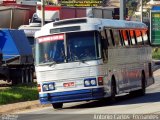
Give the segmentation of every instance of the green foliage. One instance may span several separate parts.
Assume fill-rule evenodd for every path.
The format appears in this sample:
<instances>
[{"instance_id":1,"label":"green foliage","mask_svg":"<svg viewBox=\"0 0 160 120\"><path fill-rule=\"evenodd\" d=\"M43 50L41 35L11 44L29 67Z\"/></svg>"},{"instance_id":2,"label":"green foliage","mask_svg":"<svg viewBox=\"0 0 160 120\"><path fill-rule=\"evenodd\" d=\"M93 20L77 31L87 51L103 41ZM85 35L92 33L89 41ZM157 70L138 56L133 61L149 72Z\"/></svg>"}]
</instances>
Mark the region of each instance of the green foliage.
<instances>
[{"instance_id":1,"label":"green foliage","mask_svg":"<svg viewBox=\"0 0 160 120\"><path fill-rule=\"evenodd\" d=\"M36 85L37 84L31 84L29 85L19 85L4 89L0 89L0 105L12 103L19 102L34 100L37 100L38 98L38 91Z\"/></svg>"},{"instance_id":2,"label":"green foliage","mask_svg":"<svg viewBox=\"0 0 160 120\"><path fill-rule=\"evenodd\" d=\"M140 5L141 1L141 0L136 1L134 0L126 0L127 4L126 2L126 6L128 9L128 15L131 16L132 16L137 9L139 3ZM151 0L143 0L143 5L147 5L145 4Z\"/></svg>"},{"instance_id":3,"label":"green foliage","mask_svg":"<svg viewBox=\"0 0 160 120\"><path fill-rule=\"evenodd\" d=\"M128 9L128 16L132 16L134 12L135 12L137 8L138 2L134 0L128 0L126 6Z\"/></svg>"},{"instance_id":4,"label":"green foliage","mask_svg":"<svg viewBox=\"0 0 160 120\"><path fill-rule=\"evenodd\" d=\"M144 5L151 0L143 0L143 5Z\"/></svg>"},{"instance_id":5,"label":"green foliage","mask_svg":"<svg viewBox=\"0 0 160 120\"><path fill-rule=\"evenodd\" d=\"M160 60L160 48L153 48L152 51L152 58L158 60Z\"/></svg>"}]
</instances>

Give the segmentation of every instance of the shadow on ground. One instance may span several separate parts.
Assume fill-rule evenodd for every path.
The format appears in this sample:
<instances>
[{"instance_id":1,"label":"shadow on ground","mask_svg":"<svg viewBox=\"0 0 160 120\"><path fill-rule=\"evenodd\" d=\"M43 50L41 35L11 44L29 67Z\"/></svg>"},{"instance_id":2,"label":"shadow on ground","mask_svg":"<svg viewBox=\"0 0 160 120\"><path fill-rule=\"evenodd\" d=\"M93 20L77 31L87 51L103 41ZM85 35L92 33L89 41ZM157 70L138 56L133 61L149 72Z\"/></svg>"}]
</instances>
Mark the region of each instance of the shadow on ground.
<instances>
[{"instance_id":1,"label":"shadow on ground","mask_svg":"<svg viewBox=\"0 0 160 120\"><path fill-rule=\"evenodd\" d=\"M90 102L83 104L78 105L70 107L62 108L65 109L72 109L77 108L75 109L89 108L102 107L106 106L125 105L136 104L147 103L160 102L160 92L157 92L153 93L148 93L144 96L140 96L127 94L128 95L116 97L116 102L114 103L109 102L109 99L99 100Z\"/></svg>"}]
</instances>

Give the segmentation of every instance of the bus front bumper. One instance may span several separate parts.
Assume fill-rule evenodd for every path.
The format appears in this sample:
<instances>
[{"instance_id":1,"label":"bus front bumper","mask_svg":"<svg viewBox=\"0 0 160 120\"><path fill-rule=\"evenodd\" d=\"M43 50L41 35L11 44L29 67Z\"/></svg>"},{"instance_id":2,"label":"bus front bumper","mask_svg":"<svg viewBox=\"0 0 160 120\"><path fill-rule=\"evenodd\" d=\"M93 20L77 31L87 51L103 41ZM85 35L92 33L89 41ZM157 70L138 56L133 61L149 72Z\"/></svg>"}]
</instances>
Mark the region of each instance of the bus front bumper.
<instances>
[{"instance_id":1,"label":"bus front bumper","mask_svg":"<svg viewBox=\"0 0 160 120\"><path fill-rule=\"evenodd\" d=\"M94 88L92 89L85 89L81 90L69 91L61 92L51 93L47 93L39 94L39 97L41 104L58 103L64 103L71 102L82 101L93 100L103 98L105 94L104 93L104 88Z\"/></svg>"}]
</instances>

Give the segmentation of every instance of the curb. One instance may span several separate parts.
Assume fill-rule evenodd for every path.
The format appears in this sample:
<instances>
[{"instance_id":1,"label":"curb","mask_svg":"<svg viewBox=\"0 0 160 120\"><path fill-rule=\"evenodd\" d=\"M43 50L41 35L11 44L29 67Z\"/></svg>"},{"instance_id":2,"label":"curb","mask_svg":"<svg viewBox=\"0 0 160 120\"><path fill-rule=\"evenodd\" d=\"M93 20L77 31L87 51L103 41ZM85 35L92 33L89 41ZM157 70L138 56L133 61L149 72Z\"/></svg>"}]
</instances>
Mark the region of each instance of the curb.
<instances>
[{"instance_id":1,"label":"curb","mask_svg":"<svg viewBox=\"0 0 160 120\"><path fill-rule=\"evenodd\" d=\"M153 72L157 71L156 70L160 69L160 66L154 66L153 68Z\"/></svg>"},{"instance_id":2,"label":"curb","mask_svg":"<svg viewBox=\"0 0 160 120\"><path fill-rule=\"evenodd\" d=\"M160 65L160 60L152 60L152 62L156 65Z\"/></svg>"},{"instance_id":3,"label":"curb","mask_svg":"<svg viewBox=\"0 0 160 120\"><path fill-rule=\"evenodd\" d=\"M160 69L160 60L152 60L153 64L153 72L159 69Z\"/></svg>"},{"instance_id":4,"label":"curb","mask_svg":"<svg viewBox=\"0 0 160 120\"><path fill-rule=\"evenodd\" d=\"M0 114L4 114L11 113L22 110L35 108L42 107L46 107L50 105L41 105L39 101L40 100L36 100L32 101L21 102L10 104L4 105L0 105Z\"/></svg>"}]
</instances>

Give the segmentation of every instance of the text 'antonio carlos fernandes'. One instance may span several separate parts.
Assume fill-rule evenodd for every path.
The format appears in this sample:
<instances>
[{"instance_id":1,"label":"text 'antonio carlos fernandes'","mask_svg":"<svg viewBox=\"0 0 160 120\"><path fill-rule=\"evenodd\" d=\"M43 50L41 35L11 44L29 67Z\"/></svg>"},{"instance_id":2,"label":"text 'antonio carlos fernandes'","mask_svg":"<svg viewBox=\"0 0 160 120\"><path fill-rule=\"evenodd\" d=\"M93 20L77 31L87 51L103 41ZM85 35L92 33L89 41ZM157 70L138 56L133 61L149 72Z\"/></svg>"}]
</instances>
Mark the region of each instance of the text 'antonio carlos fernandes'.
<instances>
[{"instance_id":1,"label":"text 'antonio carlos fernandes'","mask_svg":"<svg viewBox=\"0 0 160 120\"><path fill-rule=\"evenodd\" d=\"M94 114L94 118L92 119L97 120L132 120L130 119L135 120L159 120L160 119L160 115L154 114Z\"/></svg>"}]
</instances>

